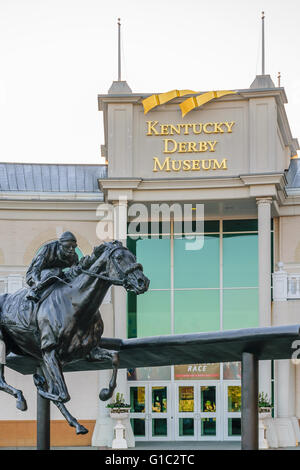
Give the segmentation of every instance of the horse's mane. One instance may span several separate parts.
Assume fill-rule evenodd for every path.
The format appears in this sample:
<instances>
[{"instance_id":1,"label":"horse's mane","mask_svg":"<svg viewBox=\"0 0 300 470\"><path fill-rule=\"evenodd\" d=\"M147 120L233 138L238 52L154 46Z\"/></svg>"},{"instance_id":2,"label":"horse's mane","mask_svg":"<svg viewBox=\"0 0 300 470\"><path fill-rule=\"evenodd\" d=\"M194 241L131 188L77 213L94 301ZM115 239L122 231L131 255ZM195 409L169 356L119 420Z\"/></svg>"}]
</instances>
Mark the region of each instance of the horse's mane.
<instances>
[{"instance_id":1,"label":"horse's mane","mask_svg":"<svg viewBox=\"0 0 300 470\"><path fill-rule=\"evenodd\" d=\"M76 277L81 274L81 268L86 270L90 268L100 257L103 257L103 263L106 261L107 257L111 250L119 245L120 247L123 246L121 242L116 240L112 242L105 242L98 246L94 248L93 253L90 255L83 256L79 261L78 265L73 266L65 273L65 277L71 281Z\"/></svg>"}]
</instances>

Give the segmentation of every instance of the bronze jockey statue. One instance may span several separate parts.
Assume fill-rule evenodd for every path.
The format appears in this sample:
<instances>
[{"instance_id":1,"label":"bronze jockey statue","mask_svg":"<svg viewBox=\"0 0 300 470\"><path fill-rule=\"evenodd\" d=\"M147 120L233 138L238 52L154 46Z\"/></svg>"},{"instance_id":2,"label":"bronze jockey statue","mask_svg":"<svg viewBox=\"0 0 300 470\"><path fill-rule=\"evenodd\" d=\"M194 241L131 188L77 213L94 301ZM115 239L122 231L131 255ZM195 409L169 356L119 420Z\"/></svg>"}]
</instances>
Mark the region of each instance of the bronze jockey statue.
<instances>
[{"instance_id":1,"label":"bronze jockey statue","mask_svg":"<svg viewBox=\"0 0 300 470\"><path fill-rule=\"evenodd\" d=\"M38 302L40 299L40 295L43 289L59 278L63 279L63 269L71 267L78 264L79 260L75 250L77 246L77 241L75 236L70 232L64 232L59 239L59 240L48 243L39 251L33 259L26 274L26 281L30 288L26 298Z\"/></svg>"}]
</instances>

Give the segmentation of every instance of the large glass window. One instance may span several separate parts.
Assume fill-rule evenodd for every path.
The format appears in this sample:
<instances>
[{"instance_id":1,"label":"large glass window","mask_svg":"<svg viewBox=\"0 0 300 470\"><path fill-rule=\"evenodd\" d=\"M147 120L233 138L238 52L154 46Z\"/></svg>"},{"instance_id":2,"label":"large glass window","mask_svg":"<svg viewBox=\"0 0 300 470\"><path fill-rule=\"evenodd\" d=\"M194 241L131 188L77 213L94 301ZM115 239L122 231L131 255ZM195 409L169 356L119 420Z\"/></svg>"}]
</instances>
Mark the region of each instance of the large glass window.
<instances>
[{"instance_id":1,"label":"large glass window","mask_svg":"<svg viewBox=\"0 0 300 470\"><path fill-rule=\"evenodd\" d=\"M258 237L257 233L238 234L232 233L234 234L223 234L223 287L257 287L258 283Z\"/></svg>"},{"instance_id":2,"label":"large glass window","mask_svg":"<svg viewBox=\"0 0 300 470\"><path fill-rule=\"evenodd\" d=\"M137 337L155 336L158 335L171 334L171 321L170 298L170 291L159 291L151 290L137 297Z\"/></svg>"},{"instance_id":3,"label":"large glass window","mask_svg":"<svg viewBox=\"0 0 300 470\"><path fill-rule=\"evenodd\" d=\"M154 238L136 239L128 238L128 247L137 255L137 261L143 265L145 274L150 278L150 287L148 292L140 296L128 294L128 337L136 337L214 331L221 329L234 329L258 326L258 244L257 219L245 220L208 221L204 223L205 234L200 233L191 238L185 234L173 234L171 225L170 233Z\"/></svg>"},{"instance_id":4,"label":"large glass window","mask_svg":"<svg viewBox=\"0 0 300 470\"><path fill-rule=\"evenodd\" d=\"M184 238L180 239L174 238L174 289L179 288L219 288L219 235L208 235L200 236L190 239Z\"/></svg>"},{"instance_id":5,"label":"large glass window","mask_svg":"<svg viewBox=\"0 0 300 470\"><path fill-rule=\"evenodd\" d=\"M190 290L174 291L174 334L181 334L195 332L205 332L219 330L220 326L219 289L211 290Z\"/></svg>"}]
</instances>

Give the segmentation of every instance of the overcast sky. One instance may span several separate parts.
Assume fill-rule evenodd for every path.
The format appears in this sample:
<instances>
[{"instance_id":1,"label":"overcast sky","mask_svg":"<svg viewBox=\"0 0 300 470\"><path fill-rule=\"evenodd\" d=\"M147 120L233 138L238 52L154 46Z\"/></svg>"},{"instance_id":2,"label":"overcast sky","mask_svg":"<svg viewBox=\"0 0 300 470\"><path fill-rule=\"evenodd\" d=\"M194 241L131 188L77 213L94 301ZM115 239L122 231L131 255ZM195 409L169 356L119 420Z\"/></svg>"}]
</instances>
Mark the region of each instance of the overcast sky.
<instances>
[{"instance_id":1,"label":"overcast sky","mask_svg":"<svg viewBox=\"0 0 300 470\"><path fill-rule=\"evenodd\" d=\"M261 74L261 11L265 10L266 71L277 85L278 71L289 101L286 108L293 136L300 139L300 30L299 26L300 6L299 0L67 0L0 0L0 162L100 163L100 147L104 142L101 112L97 108L97 95L107 92L113 80L117 80L117 17L122 19L122 78L127 81L133 92L163 92L175 89L191 89L199 91L248 88L257 74Z\"/></svg>"}]
</instances>

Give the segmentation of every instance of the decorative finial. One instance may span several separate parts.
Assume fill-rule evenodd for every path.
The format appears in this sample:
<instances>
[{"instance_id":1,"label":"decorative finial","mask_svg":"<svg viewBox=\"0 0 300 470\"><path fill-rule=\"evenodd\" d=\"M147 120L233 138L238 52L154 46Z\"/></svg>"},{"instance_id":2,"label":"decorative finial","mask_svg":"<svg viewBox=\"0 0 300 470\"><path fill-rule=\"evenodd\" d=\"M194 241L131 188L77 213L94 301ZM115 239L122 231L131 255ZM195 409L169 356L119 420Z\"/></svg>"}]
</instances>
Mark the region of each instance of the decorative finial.
<instances>
[{"instance_id":1,"label":"decorative finial","mask_svg":"<svg viewBox=\"0 0 300 470\"><path fill-rule=\"evenodd\" d=\"M282 86L281 85L281 74L282 73L278 72L278 78L277 76L278 80L278 87Z\"/></svg>"}]
</instances>

